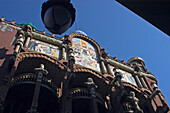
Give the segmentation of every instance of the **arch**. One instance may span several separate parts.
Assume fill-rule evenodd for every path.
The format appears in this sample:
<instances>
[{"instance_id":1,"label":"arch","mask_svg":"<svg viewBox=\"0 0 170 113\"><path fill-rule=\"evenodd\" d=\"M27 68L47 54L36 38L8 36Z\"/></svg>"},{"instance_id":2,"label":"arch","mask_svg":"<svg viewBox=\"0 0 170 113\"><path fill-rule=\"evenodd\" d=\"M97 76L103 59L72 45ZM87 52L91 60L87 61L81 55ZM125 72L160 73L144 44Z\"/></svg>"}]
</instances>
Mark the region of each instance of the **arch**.
<instances>
[{"instance_id":1,"label":"arch","mask_svg":"<svg viewBox=\"0 0 170 113\"><path fill-rule=\"evenodd\" d=\"M72 41L72 38L79 38L84 40L88 42L94 46L97 50L98 53L100 54L101 47L100 46L97 42L87 36L81 34L75 33L74 32L69 35L69 36Z\"/></svg>"},{"instance_id":2,"label":"arch","mask_svg":"<svg viewBox=\"0 0 170 113\"><path fill-rule=\"evenodd\" d=\"M34 69L40 66L40 64L44 64L45 65L45 69L48 71L48 75L47 73L46 78L51 79L53 83L57 85L58 86L60 86L60 83L65 75L66 71L65 70L66 66L57 60L45 54L39 53L21 53L17 55L17 60L18 64L17 65L17 69L14 76L15 77L19 76L20 74L27 73L35 73Z\"/></svg>"},{"instance_id":3,"label":"arch","mask_svg":"<svg viewBox=\"0 0 170 113\"><path fill-rule=\"evenodd\" d=\"M11 86L8 92L6 99L4 103L4 113L10 113L10 110L13 113L25 113L30 109L32 102L34 93L35 85L36 84L28 83L19 83L21 84L16 84ZM56 94L51 90L48 89L50 88L45 87L42 85L40 89L40 93L39 95L37 111L42 113L46 113L42 111L48 110L47 111L49 112L49 110L55 112L57 111L58 103L58 98ZM49 106L44 106L44 105L48 105ZM24 107L23 105L24 103Z\"/></svg>"},{"instance_id":4,"label":"arch","mask_svg":"<svg viewBox=\"0 0 170 113\"><path fill-rule=\"evenodd\" d=\"M84 83L86 82L88 78L92 78L93 79L95 84L96 84L98 88L96 90L100 95L101 93L101 95L104 99L111 91L111 86L109 84L108 80L104 77L101 75L97 73L92 70L83 68L76 68L75 71L75 78L77 78L73 81L72 88L80 87L84 87Z\"/></svg>"},{"instance_id":5,"label":"arch","mask_svg":"<svg viewBox=\"0 0 170 113\"><path fill-rule=\"evenodd\" d=\"M89 89L83 88L75 88L77 89L72 89L71 93L72 97L72 112L75 113L91 113L91 107L92 109L91 104L90 106L92 100L91 95L88 90ZM101 113L107 113L107 109L105 105L105 101L100 95L100 93L99 95L97 91L96 93L96 97L95 99L97 103L98 112Z\"/></svg>"}]
</instances>

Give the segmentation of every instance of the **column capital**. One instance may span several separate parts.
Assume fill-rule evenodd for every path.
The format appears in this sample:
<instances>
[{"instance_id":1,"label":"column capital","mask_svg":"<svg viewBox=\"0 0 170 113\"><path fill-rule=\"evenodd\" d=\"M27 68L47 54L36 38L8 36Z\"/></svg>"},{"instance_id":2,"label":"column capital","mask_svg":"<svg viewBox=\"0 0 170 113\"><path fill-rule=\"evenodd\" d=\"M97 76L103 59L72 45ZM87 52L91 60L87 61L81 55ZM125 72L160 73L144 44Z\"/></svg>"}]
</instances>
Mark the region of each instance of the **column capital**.
<instances>
[{"instance_id":1,"label":"column capital","mask_svg":"<svg viewBox=\"0 0 170 113\"><path fill-rule=\"evenodd\" d=\"M66 44L62 44L62 48L67 48L67 45Z\"/></svg>"},{"instance_id":2,"label":"column capital","mask_svg":"<svg viewBox=\"0 0 170 113\"><path fill-rule=\"evenodd\" d=\"M35 70L37 73L41 72L45 75L49 74L47 73L49 72L45 69L44 68L44 64L40 64L40 67L39 68L35 68Z\"/></svg>"},{"instance_id":3,"label":"column capital","mask_svg":"<svg viewBox=\"0 0 170 113\"><path fill-rule=\"evenodd\" d=\"M35 70L37 74L37 80L35 81L40 82L41 82L43 77L43 76L48 74L48 71L44 69L44 65L42 63L39 68L35 68Z\"/></svg>"},{"instance_id":4,"label":"column capital","mask_svg":"<svg viewBox=\"0 0 170 113\"><path fill-rule=\"evenodd\" d=\"M20 35L24 36L25 34L23 30L18 30L17 35L20 36Z\"/></svg>"},{"instance_id":5,"label":"column capital","mask_svg":"<svg viewBox=\"0 0 170 113\"><path fill-rule=\"evenodd\" d=\"M92 78L88 78L87 81L86 83L85 81L85 84L89 90L92 98L95 98L96 97L96 93L95 90L97 87L97 86L94 82Z\"/></svg>"},{"instance_id":6,"label":"column capital","mask_svg":"<svg viewBox=\"0 0 170 113\"><path fill-rule=\"evenodd\" d=\"M32 37L32 33L28 32L26 33L26 37L30 37L31 38Z\"/></svg>"}]
</instances>

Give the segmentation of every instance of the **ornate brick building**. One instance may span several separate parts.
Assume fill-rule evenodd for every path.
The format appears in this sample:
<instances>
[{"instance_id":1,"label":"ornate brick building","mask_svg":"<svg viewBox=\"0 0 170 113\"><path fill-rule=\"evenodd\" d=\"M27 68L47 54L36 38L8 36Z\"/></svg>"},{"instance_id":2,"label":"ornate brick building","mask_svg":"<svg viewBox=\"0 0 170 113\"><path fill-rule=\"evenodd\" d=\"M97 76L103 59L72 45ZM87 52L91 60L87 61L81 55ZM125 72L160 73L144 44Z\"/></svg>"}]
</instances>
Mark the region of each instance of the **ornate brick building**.
<instances>
[{"instance_id":1,"label":"ornate brick building","mask_svg":"<svg viewBox=\"0 0 170 113\"><path fill-rule=\"evenodd\" d=\"M66 35L59 39L53 35L48 35L44 32L37 32L34 26L30 24L16 25L14 21L8 22L3 18L1 18L0 25L0 36L1 40L0 45L0 113L170 113L169 108L161 92L157 86L157 81L154 75L145 68L145 63L143 59L139 57L133 57L126 63L124 61L118 61L116 57L112 58L106 53L104 49L100 48L100 45L81 31L71 33L70 35Z\"/></svg>"}]
</instances>

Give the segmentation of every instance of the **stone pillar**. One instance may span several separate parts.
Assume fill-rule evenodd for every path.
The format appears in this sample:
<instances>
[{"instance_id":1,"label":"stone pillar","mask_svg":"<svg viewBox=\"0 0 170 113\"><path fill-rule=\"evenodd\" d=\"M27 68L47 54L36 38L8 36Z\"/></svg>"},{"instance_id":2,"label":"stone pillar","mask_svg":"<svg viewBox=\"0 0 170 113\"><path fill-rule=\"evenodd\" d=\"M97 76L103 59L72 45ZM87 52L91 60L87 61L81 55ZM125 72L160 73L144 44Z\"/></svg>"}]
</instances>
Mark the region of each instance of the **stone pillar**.
<instances>
[{"instance_id":1,"label":"stone pillar","mask_svg":"<svg viewBox=\"0 0 170 113\"><path fill-rule=\"evenodd\" d=\"M102 74L106 74L107 73L104 61L104 60L101 56L99 57L101 70Z\"/></svg>"},{"instance_id":2,"label":"stone pillar","mask_svg":"<svg viewBox=\"0 0 170 113\"><path fill-rule=\"evenodd\" d=\"M69 46L68 51L69 63L69 67L72 73L73 71L74 73L74 65L75 63L74 52L71 46Z\"/></svg>"},{"instance_id":3,"label":"stone pillar","mask_svg":"<svg viewBox=\"0 0 170 113\"><path fill-rule=\"evenodd\" d=\"M143 76L140 77L142 78L140 78L142 83L145 89L146 88L147 89L148 88L145 81Z\"/></svg>"},{"instance_id":4,"label":"stone pillar","mask_svg":"<svg viewBox=\"0 0 170 113\"><path fill-rule=\"evenodd\" d=\"M41 82L43 78L43 76L48 74L48 71L44 69L44 65L42 64L41 63L40 68L35 68L35 72L37 73L37 76L35 88L33 98L31 108L28 112L27 110L27 113L39 113L37 112L38 102L39 94L40 92Z\"/></svg>"},{"instance_id":5,"label":"stone pillar","mask_svg":"<svg viewBox=\"0 0 170 113\"><path fill-rule=\"evenodd\" d=\"M137 74L141 77L139 78L143 86L143 87L147 89L148 88L144 79L143 75L140 74L142 73L139 73Z\"/></svg>"},{"instance_id":6,"label":"stone pillar","mask_svg":"<svg viewBox=\"0 0 170 113\"><path fill-rule=\"evenodd\" d=\"M108 55L105 50L106 49L101 49L100 52L99 60L100 62L100 66L102 74L106 74L107 72L105 65L105 61L104 63L105 59L109 58L108 57Z\"/></svg>"},{"instance_id":7,"label":"stone pillar","mask_svg":"<svg viewBox=\"0 0 170 113\"><path fill-rule=\"evenodd\" d=\"M23 46L24 41L25 39L24 35L24 31L22 30L21 30L17 32L18 37L17 40L15 44L14 51L12 56L10 56L10 60L8 66L8 70L11 71L14 66L16 60L16 56L20 51Z\"/></svg>"},{"instance_id":8,"label":"stone pillar","mask_svg":"<svg viewBox=\"0 0 170 113\"><path fill-rule=\"evenodd\" d=\"M87 81L86 83L85 81L85 84L87 87L91 96L91 112L94 113L98 113L98 109L96 97L96 93L95 90L97 87L93 81L93 79L92 78L88 78Z\"/></svg>"},{"instance_id":9,"label":"stone pillar","mask_svg":"<svg viewBox=\"0 0 170 113\"><path fill-rule=\"evenodd\" d=\"M66 59L66 46L68 46L68 52L67 50L68 58L68 69L70 69L70 70L65 77L63 82L62 93L62 107L60 113L72 113L72 101L70 87L73 82L75 76L74 69L75 60L74 56L74 52L71 46L71 42L68 35L67 34L64 38L62 46L62 59Z\"/></svg>"},{"instance_id":10,"label":"stone pillar","mask_svg":"<svg viewBox=\"0 0 170 113\"><path fill-rule=\"evenodd\" d=\"M71 46L69 46L68 51L68 58L69 56L68 61L68 65L69 63L68 67L70 70L71 71L67 73L67 82L65 83L67 83L66 87L70 86L72 84L75 77L74 68L75 63L74 52Z\"/></svg>"},{"instance_id":11,"label":"stone pillar","mask_svg":"<svg viewBox=\"0 0 170 113\"><path fill-rule=\"evenodd\" d=\"M113 75L110 67L110 64L107 59L105 61L106 67L108 74Z\"/></svg>"},{"instance_id":12,"label":"stone pillar","mask_svg":"<svg viewBox=\"0 0 170 113\"><path fill-rule=\"evenodd\" d=\"M62 102L60 113L72 113L72 103L71 92L69 88L68 83L69 83L67 79L69 78L67 77L65 78L64 78L63 82L62 86L63 84L62 89L62 93L61 100L62 98L61 102L62 100L61 104Z\"/></svg>"},{"instance_id":13,"label":"stone pillar","mask_svg":"<svg viewBox=\"0 0 170 113\"><path fill-rule=\"evenodd\" d=\"M69 59L68 58L70 72L68 73L67 74L67 79L66 83L67 81L66 87L66 91L65 89L66 95L66 102L65 100L66 105L64 106L66 106L65 113L72 113L72 104L71 91L69 85L70 87L73 82L75 77L74 68L75 60L74 56L74 52L71 46L69 45L68 51L68 55Z\"/></svg>"},{"instance_id":14,"label":"stone pillar","mask_svg":"<svg viewBox=\"0 0 170 113\"><path fill-rule=\"evenodd\" d=\"M66 60L66 44L62 44L61 53L61 57L62 55L61 59Z\"/></svg>"},{"instance_id":15,"label":"stone pillar","mask_svg":"<svg viewBox=\"0 0 170 113\"><path fill-rule=\"evenodd\" d=\"M24 30L23 32L22 30L18 32L18 38L16 43L15 44L14 52L15 52L17 53L21 51L19 50L23 47L24 39Z\"/></svg>"},{"instance_id":16,"label":"stone pillar","mask_svg":"<svg viewBox=\"0 0 170 113\"><path fill-rule=\"evenodd\" d=\"M139 88L142 88L142 85L137 74L134 73L133 76Z\"/></svg>"},{"instance_id":17,"label":"stone pillar","mask_svg":"<svg viewBox=\"0 0 170 113\"><path fill-rule=\"evenodd\" d=\"M25 47L27 48L29 44L31 37L32 39L32 35L29 31L26 36L26 40L24 46Z\"/></svg>"}]
</instances>

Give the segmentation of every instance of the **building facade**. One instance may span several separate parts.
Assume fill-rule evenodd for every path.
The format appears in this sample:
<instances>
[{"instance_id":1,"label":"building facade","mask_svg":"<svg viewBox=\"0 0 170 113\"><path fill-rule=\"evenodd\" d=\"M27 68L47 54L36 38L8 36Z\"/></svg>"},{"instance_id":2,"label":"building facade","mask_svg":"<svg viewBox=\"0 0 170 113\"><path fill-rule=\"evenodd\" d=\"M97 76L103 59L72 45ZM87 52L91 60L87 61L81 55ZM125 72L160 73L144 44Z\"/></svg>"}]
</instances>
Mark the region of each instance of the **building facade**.
<instances>
[{"instance_id":1,"label":"building facade","mask_svg":"<svg viewBox=\"0 0 170 113\"><path fill-rule=\"evenodd\" d=\"M35 27L29 24L17 25L16 26L15 21L8 22L2 17L0 21L0 36L1 40L0 45L0 113L169 113L169 107L163 95L157 86L157 81L154 75L145 68L145 63L143 59L139 57L132 57L126 64L124 60L120 61L115 57L111 57L106 53L105 49L102 49L99 44L82 32L78 31L72 33L64 36L59 39L53 35L47 35L44 31L40 32L36 31Z\"/></svg>"}]
</instances>

